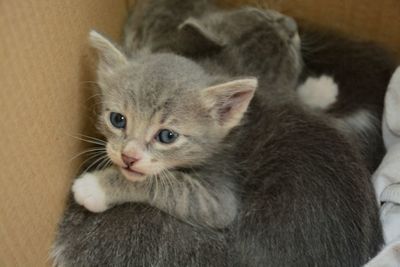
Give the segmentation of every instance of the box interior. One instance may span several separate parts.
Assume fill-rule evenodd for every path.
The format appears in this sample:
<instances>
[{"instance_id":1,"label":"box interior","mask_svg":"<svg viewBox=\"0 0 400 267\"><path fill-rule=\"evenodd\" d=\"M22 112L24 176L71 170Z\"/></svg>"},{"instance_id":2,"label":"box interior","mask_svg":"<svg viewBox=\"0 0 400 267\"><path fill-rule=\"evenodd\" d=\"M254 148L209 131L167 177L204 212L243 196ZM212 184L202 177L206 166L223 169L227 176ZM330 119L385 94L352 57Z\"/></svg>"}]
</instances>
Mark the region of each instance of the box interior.
<instances>
[{"instance_id":1,"label":"box interior","mask_svg":"<svg viewBox=\"0 0 400 267\"><path fill-rule=\"evenodd\" d=\"M87 37L89 30L95 28L117 41L121 33L121 28L129 7L134 2L129 0L73 1L25 0L27 1L1 1L0 6L0 120L0 163L0 266L50 266L48 254L73 178L77 173L83 157L72 159L88 145L75 138L82 134L93 132L91 122L94 118L94 108L89 99L92 95L94 53L88 48ZM368 40L375 40L400 54L400 0L298 0L264 1L220 0L222 6L235 6L245 3L271 7L300 19L343 32L352 36Z\"/></svg>"}]
</instances>

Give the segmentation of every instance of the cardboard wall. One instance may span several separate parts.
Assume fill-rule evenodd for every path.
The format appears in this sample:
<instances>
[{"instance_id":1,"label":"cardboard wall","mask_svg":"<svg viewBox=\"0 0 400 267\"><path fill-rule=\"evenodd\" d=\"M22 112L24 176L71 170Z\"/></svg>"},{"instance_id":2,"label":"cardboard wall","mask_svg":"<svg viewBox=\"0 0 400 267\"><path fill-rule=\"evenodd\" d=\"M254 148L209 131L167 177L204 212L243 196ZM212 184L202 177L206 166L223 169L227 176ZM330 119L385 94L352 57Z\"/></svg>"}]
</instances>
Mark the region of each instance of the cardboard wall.
<instances>
[{"instance_id":1,"label":"cardboard wall","mask_svg":"<svg viewBox=\"0 0 400 267\"><path fill-rule=\"evenodd\" d=\"M128 8L129 0L93 0L73 1L51 0L0 0L0 262L0 266L47 266L51 264L48 260L48 254L72 179L75 176L81 161L70 159L84 148L82 142L71 137L84 131L90 123L88 118L92 111L88 104L90 81L94 80L90 73L91 57L87 44L87 34L90 28L97 28L117 40ZM302 18L368 39L375 39L400 52L400 0L283 0L281 1L269 1L271 7L277 8L298 18ZM223 5L236 5L245 1L237 0L220 0Z\"/></svg>"},{"instance_id":2,"label":"cardboard wall","mask_svg":"<svg viewBox=\"0 0 400 267\"><path fill-rule=\"evenodd\" d=\"M48 253L72 179L76 174L80 161L70 159L82 149L82 143L70 136L78 134L87 122L85 103L90 94L86 81L94 79L89 75L87 37L89 29L98 28L115 38L119 36L127 8L125 0L95 0L73 1L49 0L0 0L0 234L0 266L49 266Z\"/></svg>"}]
</instances>

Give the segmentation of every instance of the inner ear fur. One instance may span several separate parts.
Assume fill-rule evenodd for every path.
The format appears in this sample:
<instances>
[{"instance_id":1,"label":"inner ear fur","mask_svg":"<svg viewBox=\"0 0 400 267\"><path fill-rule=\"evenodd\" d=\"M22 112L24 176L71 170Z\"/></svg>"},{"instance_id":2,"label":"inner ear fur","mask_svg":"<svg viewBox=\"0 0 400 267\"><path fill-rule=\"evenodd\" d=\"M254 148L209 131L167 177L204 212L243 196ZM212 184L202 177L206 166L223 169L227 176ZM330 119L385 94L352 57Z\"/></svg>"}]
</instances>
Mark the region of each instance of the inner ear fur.
<instances>
[{"instance_id":1,"label":"inner ear fur","mask_svg":"<svg viewBox=\"0 0 400 267\"><path fill-rule=\"evenodd\" d=\"M128 61L127 57L124 54L118 47L117 45L113 43L108 39L93 29L89 34L89 39L90 45L98 51L99 59L98 68L99 72L112 72L115 67L126 64Z\"/></svg>"},{"instance_id":2,"label":"inner ear fur","mask_svg":"<svg viewBox=\"0 0 400 267\"><path fill-rule=\"evenodd\" d=\"M216 120L220 128L226 133L231 129L240 123L253 97L258 84L257 78L247 78L245 79L240 79L212 86L202 91L202 101L212 117Z\"/></svg>"}]
</instances>

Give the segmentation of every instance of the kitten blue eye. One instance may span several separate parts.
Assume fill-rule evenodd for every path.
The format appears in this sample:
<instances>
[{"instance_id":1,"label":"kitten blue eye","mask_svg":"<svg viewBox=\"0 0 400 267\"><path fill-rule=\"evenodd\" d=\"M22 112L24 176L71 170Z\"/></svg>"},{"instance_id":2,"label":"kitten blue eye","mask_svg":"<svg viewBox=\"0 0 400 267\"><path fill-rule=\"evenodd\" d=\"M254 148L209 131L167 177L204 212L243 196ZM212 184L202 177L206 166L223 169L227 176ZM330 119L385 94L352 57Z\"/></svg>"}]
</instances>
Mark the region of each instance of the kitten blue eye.
<instances>
[{"instance_id":1,"label":"kitten blue eye","mask_svg":"<svg viewBox=\"0 0 400 267\"><path fill-rule=\"evenodd\" d=\"M114 112L111 112L110 115L110 121L112 125L116 128L120 129L124 129L126 126L126 118L122 114Z\"/></svg>"},{"instance_id":2,"label":"kitten blue eye","mask_svg":"<svg viewBox=\"0 0 400 267\"><path fill-rule=\"evenodd\" d=\"M161 143L166 144L170 144L174 142L179 136L179 134L167 129L163 129L159 131L155 138L155 139Z\"/></svg>"}]
</instances>

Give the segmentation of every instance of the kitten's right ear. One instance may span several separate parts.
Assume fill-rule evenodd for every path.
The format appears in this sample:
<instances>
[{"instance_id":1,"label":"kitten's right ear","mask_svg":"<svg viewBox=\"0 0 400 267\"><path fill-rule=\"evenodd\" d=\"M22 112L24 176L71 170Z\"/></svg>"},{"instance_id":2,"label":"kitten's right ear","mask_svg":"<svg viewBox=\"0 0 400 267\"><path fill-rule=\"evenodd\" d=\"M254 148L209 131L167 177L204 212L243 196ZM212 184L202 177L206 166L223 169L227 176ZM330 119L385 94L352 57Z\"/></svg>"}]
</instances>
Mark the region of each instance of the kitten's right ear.
<instances>
[{"instance_id":1,"label":"kitten's right ear","mask_svg":"<svg viewBox=\"0 0 400 267\"><path fill-rule=\"evenodd\" d=\"M208 111L213 119L216 121L218 126L223 134L227 134L231 129L239 124L243 117L243 116L247 109L258 85L258 82L256 78L248 78L246 79L240 79L209 87L205 89L201 92L201 98L204 106Z\"/></svg>"},{"instance_id":2,"label":"kitten's right ear","mask_svg":"<svg viewBox=\"0 0 400 267\"><path fill-rule=\"evenodd\" d=\"M397 135L400 135L400 68L399 66L393 75L388 87L388 89L385 98L385 116L388 126L391 131Z\"/></svg>"},{"instance_id":3,"label":"kitten's right ear","mask_svg":"<svg viewBox=\"0 0 400 267\"><path fill-rule=\"evenodd\" d=\"M89 39L91 46L97 50L99 55L99 62L98 68L100 72L104 72L108 73L112 72L115 67L125 64L128 62L127 58L113 43L103 36L96 31L92 30L89 35Z\"/></svg>"},{"instance_id":4,"label":"kitten's right ear","mask_svg":"<svg viewBox=\"0 0 400 267\"><path fill-rule=\"evenodd\" d=\"M187 54L193 54L210 53L221 50L225 46L224 42L211 29L207 28L202 21L194 18L190 18L185 21L178 27L180 40L179 39L179 43L183 45L181 49Z\"/></svg>"}]
</instances>

